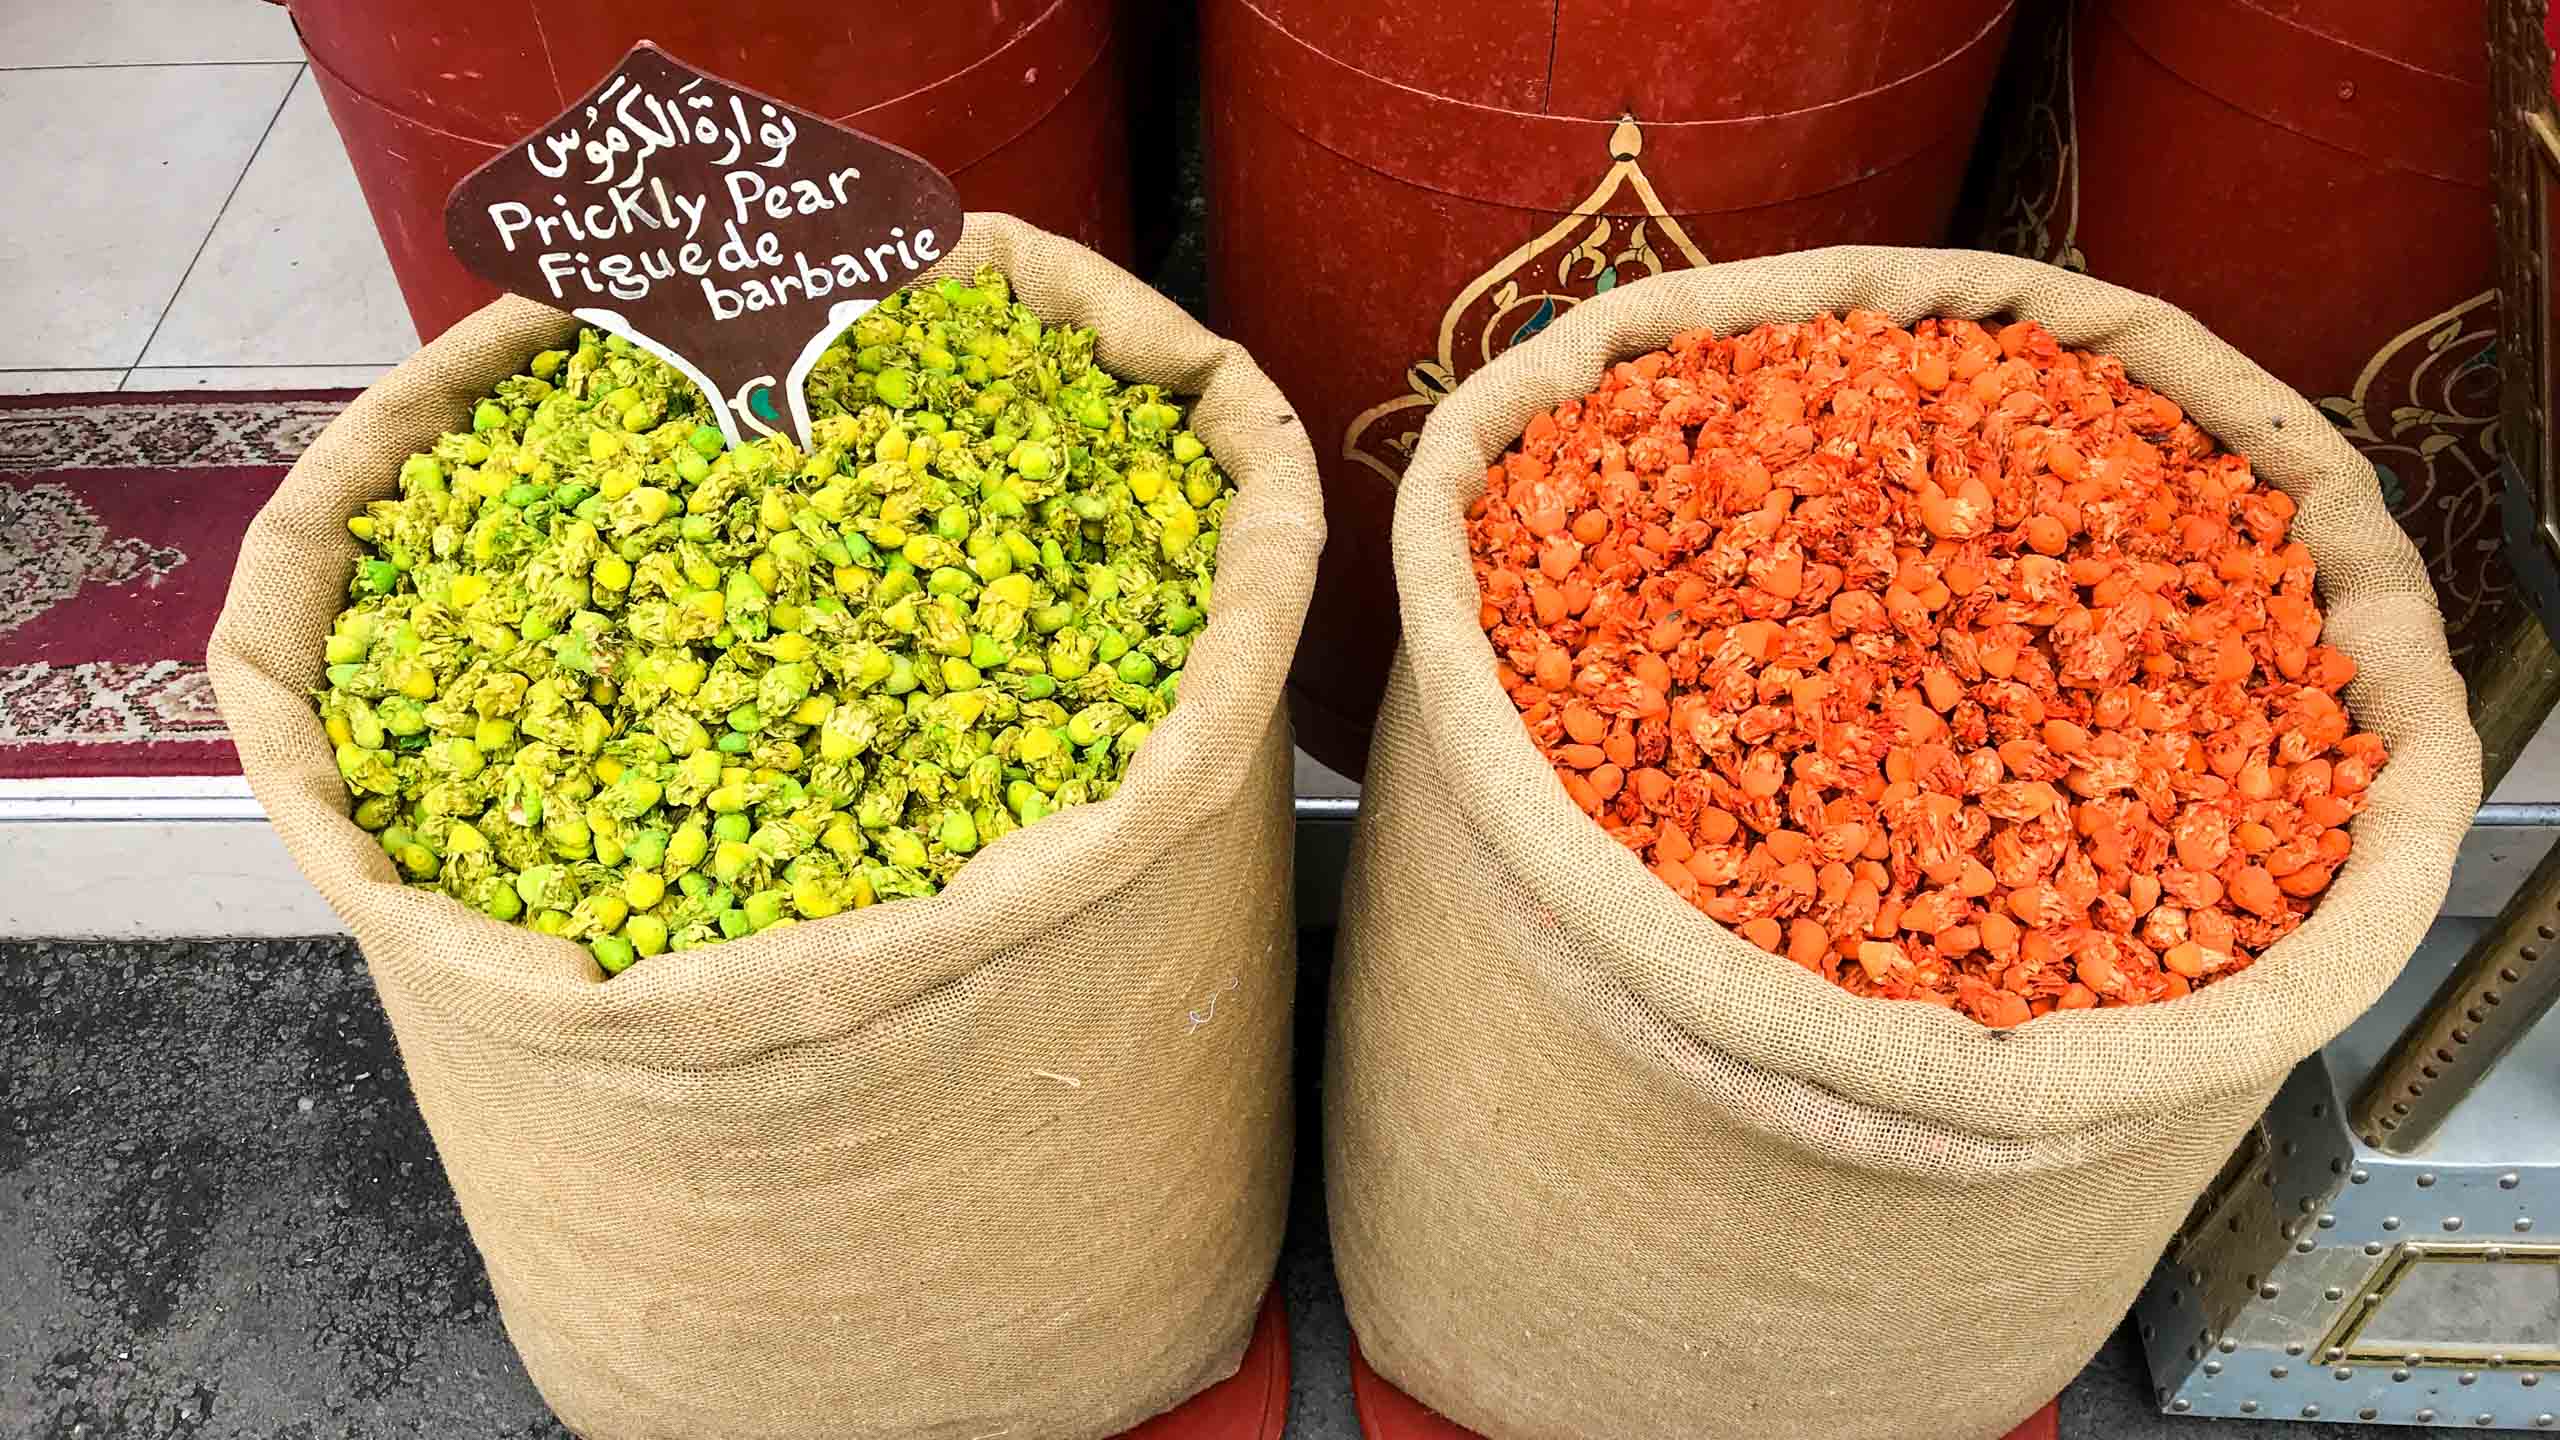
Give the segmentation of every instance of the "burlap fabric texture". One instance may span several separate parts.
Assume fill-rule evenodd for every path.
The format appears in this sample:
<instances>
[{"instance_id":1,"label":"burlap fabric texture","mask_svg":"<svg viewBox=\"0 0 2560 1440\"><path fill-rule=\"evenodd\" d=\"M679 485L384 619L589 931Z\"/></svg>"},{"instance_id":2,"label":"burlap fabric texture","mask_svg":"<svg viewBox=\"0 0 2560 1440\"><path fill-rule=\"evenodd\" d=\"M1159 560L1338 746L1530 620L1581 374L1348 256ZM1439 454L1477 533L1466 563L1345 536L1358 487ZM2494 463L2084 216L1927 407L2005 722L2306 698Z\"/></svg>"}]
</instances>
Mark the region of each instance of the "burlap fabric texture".
<instances>
[{"instance_id":1,"label":"burlap fabric texture","mask_svg":"<svg viewBox=\"0 0 2560 1440\"><path fill-rule=\"evenodd\" d=\"M575 330L567 316L513 297L487 307L398 367L324 432L252 525L210 653L211 672L250 781L294 858L357 935L513 1340L548 1403L588 1440L846 1437L1065 1440L1112 1435L1234 1371L1273 1268L1291 1165L1291 767L1282 693L1324 532L1309 438L1250 357L1099 256L1003 215L975 214L939 274L995 263L1043 319L1095 327L1107 369L1199 396L1193 426L1241 484L1223 536L1211 617L1187 664L1181 698L1109 801L1066 811L991 846L942 892L644 963L607 983L580 946L485 918L438 894L402 886L379 845L356 827L310 698L355 555L345 518L392 488L401 459L467 419L487 387Z\"/></svg>"},{"instance_id":2,"label":"burlap fabric texture","mask_svg":"<svg viewBox=\"0 0 2560 1440\"><path fill-rule=\"evenodd\" d=\"M2428 927L2480 789L2478 749L2423 566L2382 505L2374 473L2311 406L2169 305L2045 265L1980 253L1843 247L1653 277L1594 299L1471 378L1435 410L1399 494L1393 543L1405 628L1368 771L1337 962L1326 1092L1328 1184L1336 1261L1361 1346L1386 1379L1493 1440L1643 1440L1647 1437L1994 1437L2063 1387L2117 1322L2189 1206L2290 1069L2381 995ZM2246 972L2171 1005L2051 1015L2004 1034L1930 1006L1858 998L1750 945L1689 907L1571 804L1497 684L1461 522L1487 467L1540 411L1593 389L1605 368L1701 325L1723 334L1857 306L1897 318L2031 316L2072 346L2113 353L2300 503L2295 532L2317 557L2330 639L2361 665L2347 700L2393 752L2345 865L2316 915Z\"/></svg>"}]
</instances>

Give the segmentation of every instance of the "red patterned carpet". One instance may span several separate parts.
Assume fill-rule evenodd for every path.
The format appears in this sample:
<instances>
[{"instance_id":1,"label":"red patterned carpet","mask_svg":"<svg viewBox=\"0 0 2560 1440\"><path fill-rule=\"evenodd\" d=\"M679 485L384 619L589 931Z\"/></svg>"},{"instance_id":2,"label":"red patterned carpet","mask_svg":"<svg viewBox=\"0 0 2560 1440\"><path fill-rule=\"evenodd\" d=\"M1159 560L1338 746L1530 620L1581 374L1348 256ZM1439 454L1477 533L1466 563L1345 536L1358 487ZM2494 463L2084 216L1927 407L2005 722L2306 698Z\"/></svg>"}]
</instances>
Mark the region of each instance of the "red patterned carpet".
<instances>
[{"instance_id":1,"label":"red patterned carpet","mask_svg":"<svg viewBox=\"0 0 2560 1440\"><path fill-rule=\"evenodd\" d=\"M0 398L0 779L229 774L237 769L204 669L205 645L222 604L242 532L293 461L351 396L345 392L58 395Z\"/></svg>"}]
</instances>

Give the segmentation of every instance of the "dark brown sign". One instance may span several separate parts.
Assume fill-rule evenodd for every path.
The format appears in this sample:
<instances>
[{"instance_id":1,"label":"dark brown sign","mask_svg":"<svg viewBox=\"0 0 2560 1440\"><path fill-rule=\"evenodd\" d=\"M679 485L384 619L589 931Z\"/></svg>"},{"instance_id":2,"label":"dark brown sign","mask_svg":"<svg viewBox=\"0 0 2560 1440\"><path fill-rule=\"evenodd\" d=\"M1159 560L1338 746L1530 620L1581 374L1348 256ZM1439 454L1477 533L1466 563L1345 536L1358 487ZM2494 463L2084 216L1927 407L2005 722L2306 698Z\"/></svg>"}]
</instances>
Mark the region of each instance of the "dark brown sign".
<instances>
[{"instance_id":1,"label":"dark brown sign","mask_svg":"<svg viewBox=\"0 0 2560 1440\"><path fill-rule=\"evenodd\" d=\"M731 445L749 433L788 433L805 448L810 440L803 381L820 353L842 330L949 250L959 239L966 214L949 180L921 158L754 91L697 71L644 40L589 94L551 123L466 177L454 190L446 214L448 242L466 267L505 287L631 339L675 365L712 397Z\"/></svg>"}]
</instances>

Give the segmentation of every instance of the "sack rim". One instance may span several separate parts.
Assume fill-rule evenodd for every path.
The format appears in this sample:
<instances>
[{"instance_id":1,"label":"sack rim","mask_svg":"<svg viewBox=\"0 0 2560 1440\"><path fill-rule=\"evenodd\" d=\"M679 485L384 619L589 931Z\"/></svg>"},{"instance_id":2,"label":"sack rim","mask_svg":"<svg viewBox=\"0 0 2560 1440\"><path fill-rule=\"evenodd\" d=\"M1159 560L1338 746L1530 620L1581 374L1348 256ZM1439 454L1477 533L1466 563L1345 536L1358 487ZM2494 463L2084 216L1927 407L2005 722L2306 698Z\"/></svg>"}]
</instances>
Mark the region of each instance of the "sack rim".
<instances>
[{"instance_id":1,"label":"sack rim","mask_svg":"<svg viewBox=\"0 0 2560 1440\"><path fill-rule=\"evenodd\" d=\"M2268 1024L2274 1000L2355 970L2334 961L2373 934L2355 931L2352 896L2389 889L2441 898L2450 882L2451 853L2479 800L2479 742L2459 705L2425 725L2380 726L2393 755L2354 828L2431 831L2443 846L2359 844L2313 915L2245 971L2171 1003L2052 1014L2000 1032L1932 1005L1859 997L1747 942L1685 903L1568 799L1494 678L1498 659L1483 631L1462 518L1493 460L1517 439L1526 415L1589 392L1609 364L1668 341L1654 314L1666 301L1725 335L1756 322L1711 323L1719 297L1738 288L1786 294L1789 312L1760 320L1798 320L1863 304L1906 324L1922 316L2019 314L2047 321L2067 346L2110 353L2177 345L2190 356L2175 376L2134 375L2173 399L2264 479L2290 492L2314 475L2363 474L2353 501L2323 504L2317 541L2307 506L2294 531L2315 553L2330 630L2348 613L2432 626L2421 684L2460 695L2423 565L2383 505L2372 468L2310 403L2167 302L2026 258L1947 249L1843 245L1650 276L1587 301L1470 377L1435 407L1399 488L1391 540L1403 610L1403 654L1414 667L1424 737L1438 747L1464 727L1501 722L1487 768L1438 761L1451 801L1543 907L1643 1005L1695 1043L1864 1103L1974 1133L2021 1139L2106 1125L2175 1104L2262 1089L2371 1006L2408 958L2326 993L2313 1034ZM2341 547L2388 551L2394 583L2365 582L2344 598L2332 591ZM2349 707L2367 714L2380 683L2369 665L2348 690ZM2066 300L2109 323L2061 323L2035 311ZM2364 627L2330 639L2363 665ZM2239 410L2242 395L2269 402L2264 416ZM1848 292L1898 291L1901 307ZM2096 1074L2115 1076L2103 1095L2086 1084ZM1455 572L1466 584L1431 593Z\"/></svg>"},{"instance_id":2,"label":"sack rim","mask_svg":"<svg viewBox=\"0 0 2560 1440\"><path fill-rule=\"evenodd\" d=\"M373 838L358 828L308 689L277 673L246 638L253 627L283 628L289 609L266 592L283 559L260 533L306 537L327 526L351 563L357 549L343 522L296 480L333 437L396 426L395 392L481 344L485 322L574 334L583 322L524 296L504 295L426 345L360 395L326 428L255 518L209 649L209 669L227 718L291 696L287 734L233 724L251 788L272 818L310 822L324 839L289 845L297 864L354 932L376 974L470 1031L533 1052L608 1060L653 1071L700 1072L737 1067L777 1050L821 1042L884 1020L1118 891L1244 797L1252 756L1201 754L1212 731L1261 735L1286 722L1282 686L1312 591L1324 529L1312 444L1290 405L1246 353L1123 269L1086 247L1001 212L969 212L961 239L916 284L996 263L1045 323L1095 328L1097 361L1130 383L1156 383L1197 398L1192 425L1238 485L1221 539L1218 579L1186 676L1205 658L1198 683L1152 731L1112 797L1049 815L1037 827L1045 860L991 865L988 857L1034 854L1016 834L987 845L943 890L682 952L723 955L719 968L656 960L607 979L582 945L486 917L446 895L404 884ZM1118 329L1198 352L1196 363L1138 374L1093 313L1118 310ZM441 944L383 943L391 930L447 930ZM306 636L315 679L320 636Z\"/></svg>"}]
</instances>

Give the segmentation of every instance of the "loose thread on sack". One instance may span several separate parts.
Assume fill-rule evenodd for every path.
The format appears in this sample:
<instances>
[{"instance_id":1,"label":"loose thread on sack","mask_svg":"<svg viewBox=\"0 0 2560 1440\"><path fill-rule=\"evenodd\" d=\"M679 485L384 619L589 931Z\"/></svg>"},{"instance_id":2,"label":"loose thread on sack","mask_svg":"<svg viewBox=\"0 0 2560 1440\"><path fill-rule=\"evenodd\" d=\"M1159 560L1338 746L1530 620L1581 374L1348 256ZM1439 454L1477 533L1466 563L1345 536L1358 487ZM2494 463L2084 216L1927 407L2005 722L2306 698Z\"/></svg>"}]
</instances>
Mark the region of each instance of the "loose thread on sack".
<instances>
[{"instance_id":1,"label":"loose thread on sack","mask_svg":"<svg viewBox=\"0 0 2560 1440\"><path fill-rule=\"evenodd\" d=\"M1031 1072L1034 1076L1051 1080L1070 1088L1080 1089L1083 1083L1080 1078L1047 1070L1036 1070Z\"/></svg>"}]
</instances>

